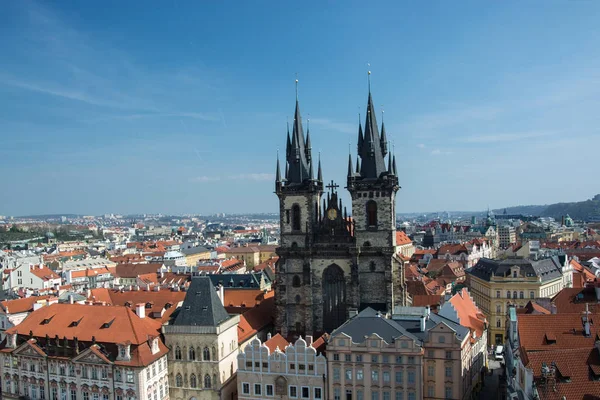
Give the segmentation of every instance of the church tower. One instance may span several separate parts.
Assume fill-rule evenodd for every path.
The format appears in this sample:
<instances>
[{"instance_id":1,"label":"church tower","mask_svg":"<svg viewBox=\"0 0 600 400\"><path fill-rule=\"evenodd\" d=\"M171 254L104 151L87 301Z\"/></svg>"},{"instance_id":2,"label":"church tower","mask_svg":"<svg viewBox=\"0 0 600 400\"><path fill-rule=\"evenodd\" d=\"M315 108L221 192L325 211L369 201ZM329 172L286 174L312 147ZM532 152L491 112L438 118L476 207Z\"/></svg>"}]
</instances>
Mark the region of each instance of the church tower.
<instances>
[{"instance_id":1,"label":"church tower","mask_svg":"<svg viewBox=\"0 0 600 400\"><path fill-rule=\"evenodd\" d=\"M320 204L323 187L320 160L316 179L314 173L310 134L308 130L305 138L298 99L297 95L291 137L288 125L286 150L285 173L282 178L279 160L277 159L275 191L279 199L280 211L280 247L278 251L283 257L277 267L277 275L275 283L276 293L276 326L281 327L290 327L289 331L305 333L305 320L311 315L310 305L305 300L310 297L310 262L306 259L313 242L314 230L320 211ZM292 297L287 289L292 287L298 289Z\"/></svg>"},{"instance_id":2,"label":"church tower","mask_svg":"<svg viewBox=\"0 0 600 400\"><path fill-rule=\"evenodd\" d=\"M384 122L379 133L369 82L369 90L364 133L359 121L357 150L358 154L356 170L353 170L351 156L349 162L347 180L347 187L352 199L352 217L355 225L354 232L356 243L361 255L359 264L361 308L369 306L382 311L392 310L394 306L407 304L403 272L401 266L395 261L396 231L396 193L399 188L395 157L389 152ZM386 155L388 160L386 165Z\"/></svg>"}]
</instances>

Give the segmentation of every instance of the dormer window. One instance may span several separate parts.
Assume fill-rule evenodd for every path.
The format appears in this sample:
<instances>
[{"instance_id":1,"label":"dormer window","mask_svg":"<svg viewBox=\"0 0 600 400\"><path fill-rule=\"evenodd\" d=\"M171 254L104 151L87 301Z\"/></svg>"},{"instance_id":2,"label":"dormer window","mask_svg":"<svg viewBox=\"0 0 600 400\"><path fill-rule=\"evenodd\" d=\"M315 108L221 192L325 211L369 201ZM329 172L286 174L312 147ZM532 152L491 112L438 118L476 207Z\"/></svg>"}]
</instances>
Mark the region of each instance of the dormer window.
<instances>
[{"instance_id":1,"label":"dormer window","mask_svg":"<svg viewBox=\"0 0 600 400\"><path fill-rule=\"evenodd\" d=\"M130 349L130 345L131 344L128 343L124 344L120 344L118 345L119 351L119 355L118 360L121 361L129 361L131 358Z\"/></svg>"},{"instance_id":2,"label":"dormer window","mask_svg":"<svg viewBox=\"0 0 600 400\"><path fill-rule=\"evenodd\" d=\"M157 337L153 339L151 345L152 350L152 354L154 354L158 353L160 349L159 346L159 338Z\"/></svg>"}]
</instances>

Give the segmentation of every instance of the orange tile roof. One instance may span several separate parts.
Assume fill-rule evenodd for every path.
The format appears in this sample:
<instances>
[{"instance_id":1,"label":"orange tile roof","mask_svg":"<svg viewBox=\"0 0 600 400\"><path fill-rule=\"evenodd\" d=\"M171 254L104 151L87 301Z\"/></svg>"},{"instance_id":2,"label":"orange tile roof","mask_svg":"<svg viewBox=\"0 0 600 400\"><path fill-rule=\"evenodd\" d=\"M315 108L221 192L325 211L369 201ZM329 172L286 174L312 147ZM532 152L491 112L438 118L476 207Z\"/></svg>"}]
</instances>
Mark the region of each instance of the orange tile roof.
<instances>
[{"instance_id":1,"label":"orange tile roof","mask_svg":"<svg viewBox=\"0 0 600 400\"><path fill-rule=\"evenodd\" d=\"M265 292L259 289L236 289L224 288L224 303L225 307L236 307L251 308L257 306L263 301L274 296L274 291Z\"/></svg>"},{"instance_id":2,"label":"orange tile roof","mask_svg":"<svg viewBox=\"0 0 600 400\"><path fill-rule=\"evenodd\" d=\"M278 333L277 334L271 337L271 339L267 340L264 344L269 348L270 352L271 353L273 353L278 347L280 351L285 352L286 347L290 344L285 338Z\"/></svg>"},{"instance_id":3,"label":"orange tile roof","mask_svg":"<svg viewBox=\"0 0 600 400\"><path fill-rule=\"evenodd\" d=\"M98 275L100 274L111 273L111 270L107 267L103 266L105 267L89 268L88 268L80 270L72 270L71 273L71 277L74 278L88 277Z\"/></svg>"},{"instance_id":4,"label":"orange tile roof","mask_svg":"<svg viewBox=\"0 0 600 400\"><path fill-rule=\"evenodd\" d=\"M401 246L399 245L403 245L412 244L412 240L408 237L404 231L396 231L396 245Z\"/></svg>"},{"instance_id":5,"label":"orange tile roof","mask_svg":"<svg viewBox=\"0 0 600 400\"><path fill-rule=\"evenodd\" d=\"M570 259L570 264L573 268L576 271L583 274L586 280L590 279L593 280L596 278L594 274L589 270L580 264L580 263L573 259Z\"/></svg>"},{"instance_id":6,"label":"orange tile roof","mask_svg":"<svg viewBox=\"0 0 600 400\"><path fill-rule=\"evenodd\" d=\"M446 244L448 245L443 245L438 249L437 253L438 257L443 256L446 254L457 255L461 253L468 253L468 249L466 248L464 244Z\"/></svg>"},{"instance_id":7,"label":"orange tile roof","mask_svg":"<svg viewBox=\"0 0 600 400\"><path fill-rule=\"evenodd\" d=\"M260 331L268 326L268 325L273 323L275 315L275 307L274 296L262 302L260 305L249 310L242 314L238 326L238 343L243 343Z\"/></svg>"},{"instance_id":8,"label":"orange tile roof","mask_svg":"<svg viewBox=\"0 0 600 400\"><path fill-rule=\"evenodd\" d=\"M417 307L422 307L426 306L439 307L442 297L439 295L412 295L412 306Z\"/></svg>"},{"instance_id":9,"label":"orange tile roof","mask_svg":"<svg viewBox=\"0 0 600 400\"><path fill-rule=\"evenodd\" d=\"M135 278L143 274L153 273L156 274L158 270L162 267L162 263L135 264L125 263L126 264L120 263L122 264L117 264L115 271L116 277L123 278Z\"/></svg>"},{"instance_id":10,"label":"orange tile roof","mask_svg":"<svg viewBox=\"0 0 600 400\"><path fill-rule=\"evenodd\" d=\"M564 288L551 299L556 306L557 313L579 313L584 312L587 304L589 312L600 314L600 305L596 296L593 284L588 284L588 287L580 288Z\"/></svg>"},{"instance_id":11,"label":"orange tile roof","mask_svg":"<svg viewBox=\"0 0 600 400\"><path fill-rule=\"evenodd\" d=\"M475 331L478 338L482 336L485 328L486 319L482 312L479 309L471 297L467 288L464 288L449 299L449 301L457 313L461 325L470 329L471 332Z\"/></svg>"},{"instance_id":12,"label":"orange tile roof","mask_svg":"<svg viewBox=\"0 0 600 400\"><path fill-rule=\"evenodd\" d=\"M46 267L39 268L39 266L33 266L30 270L32 274L45 281L57 279L60 279L60 277L57 273Z\"/></svg>"},{"instance_id":13,"label":"orange tile roof","mask_svg":"<svg viewBox=\"0 0 600 400\"><path fill-rule=\"evenodd\" d=\"M266 267L270 267L274 272L276 264L280 257L276 256L271 256L269 259L262 263L257 265L254 267L254 271L261 271L265 269Z\"/></svg>"},{"instance_id":14,"label":"orange tile roof","mask_svg":"<svg viewBox=\"0 0 600 400\"><path fill-rule=\"evenodd\" d=\"M33 305L37 302L43 300L49 299L53 296L47 295L42 296L32 296L25 298L18 299L12 300L7 300L0 302L0 306L4 312L4 313L13 314L31 311L33 310Z\"/></svg>"},{"instance_id":15,"label":"orange tile roof","mask_svg":"<svg viewBox=\"0 0 600 400\"><path fill-rule=\"evenodd\" d=\"M539 351L570 348L590 348L594 346L597 335L600 335L600 330L597 324L591 324L591 335L587 337L583 335L582 322L580 313L571 313L559 314L518 314L518 327L520 342L521 346L525 348L529 351ZM557 338L555 343L548 343L546 339L547 334L553 335ZM594 320L600 321L600 314L591 314L590 317Z\"/></svg>"}]
</instances>

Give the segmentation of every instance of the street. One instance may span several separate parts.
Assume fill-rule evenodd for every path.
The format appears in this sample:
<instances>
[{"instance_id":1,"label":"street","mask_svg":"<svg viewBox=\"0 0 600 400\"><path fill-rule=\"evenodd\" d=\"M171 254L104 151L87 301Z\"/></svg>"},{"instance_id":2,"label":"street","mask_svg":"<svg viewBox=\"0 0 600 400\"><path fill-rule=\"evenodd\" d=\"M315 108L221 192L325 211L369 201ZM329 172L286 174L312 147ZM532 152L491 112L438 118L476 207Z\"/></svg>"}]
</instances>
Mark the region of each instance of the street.
<instances>
[{"instance_id":1,"label":"street","mask_svg":"<svg viewBox=\"0 0 600 400\"><path fill-rule=\"evenodd\" d=\"M499 362L494 360L489 360L488 362L490 374L485 376L485 382L480 393L479 394L478 398L482 400L499 400L499 378L502 373Z\"/></svg>"}]
</instances>

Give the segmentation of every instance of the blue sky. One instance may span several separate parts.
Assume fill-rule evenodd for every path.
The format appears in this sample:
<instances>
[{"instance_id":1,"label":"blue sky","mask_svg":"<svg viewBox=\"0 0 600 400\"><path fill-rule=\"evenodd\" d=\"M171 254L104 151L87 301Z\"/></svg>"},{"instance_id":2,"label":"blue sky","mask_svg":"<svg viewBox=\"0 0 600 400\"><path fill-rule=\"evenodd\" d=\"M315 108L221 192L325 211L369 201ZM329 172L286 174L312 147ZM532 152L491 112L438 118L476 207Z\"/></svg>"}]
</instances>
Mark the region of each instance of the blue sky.
<instances>
[{"instance_id":1,"label":"blue sky","mask_svg":"<svg viewBox=\"0 0 600 400\"><path fill-rule=\"evenodd\" d=\"M355 155L358 111L365 109L367 97L367 63L371 63L373 100L383 110L389 139L394 143L402 188L398 195L397 212L444 210L482 210L488 207L583 200L599 193L597 160L600 143L600 2L582 0L531 2L294 2L122 2L18 1L1 3L0 21L0 170L3 191L0 212L3 216L42 213L152 213L274 212L278 210L273 181L277 148L284 149L286 120L294 111L294 78L298 72L301 109L305 120L310 116L313 151L322 151L324 178L344 184L349 143Z\"/></svg>"}]
</instances>

